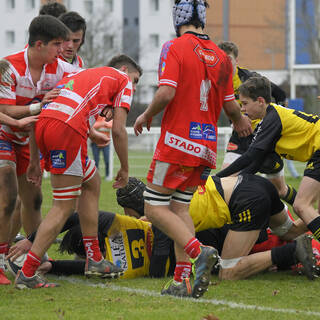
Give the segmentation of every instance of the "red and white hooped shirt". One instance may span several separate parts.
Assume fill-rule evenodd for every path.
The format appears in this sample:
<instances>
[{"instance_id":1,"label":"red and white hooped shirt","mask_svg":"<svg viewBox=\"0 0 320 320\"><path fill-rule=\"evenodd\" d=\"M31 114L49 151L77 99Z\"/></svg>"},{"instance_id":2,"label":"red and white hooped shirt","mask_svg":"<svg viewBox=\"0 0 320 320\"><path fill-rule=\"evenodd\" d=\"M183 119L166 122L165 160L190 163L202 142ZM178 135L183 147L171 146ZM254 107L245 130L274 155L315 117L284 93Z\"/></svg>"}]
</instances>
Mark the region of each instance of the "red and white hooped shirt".
<instances>
[{"instance_id":1,"label":"red and white hooped shirt","mask_svg":"<svg viewBox=\"0 0 320 320\"><path fill-rule=\"evenodd\" d=\"M65 76L71 73L79 70L80 69L57 58L53 63L44 65L40 78L36 85L34 84L29 70L27 52L28 54L28 47L21 51L4 58L6 60L10 63L10 74L14 84L10 85L4 81L0 81L0 104L13 105L27 105L41 101L46 93L54 88L58 82ZM0 128L0 138L8 140L18 144L24 145L28 143L28 135L24 132L20 132L17 128L1 125Z\"/></svg>"},{"instance_id":2,"label":"red and white hooped shirt","mask_svg":"<svg viewBox=\"0 0 320 320\"><path fill-rule=\"evenodd\" d=\"M215 169L216 161L217 139L217 122L224 102L235 100L232 79L232 68L230 60L225 53L214 44L207 35L188 32L180 37L169 41L163 45L159 64L159 86L164 85L174 87L176 91L175 96L165 109L161 127L161 135L154 156L155 160L195 167L202 165Z\"/></svg>"},{"instance_id":3,"label":"red and white hooped shirt","mask_svg":"<svg viewBox=\"0 0 320 320\"><path fill-rule=\"evenodd\" d=\"M61 88L60 95L50 103L44 106L39 117L48 117L58 119L64 122L70 126L84 137L87 138L89 130L94 124L102 110L107 106L115 108L122 107L129 111L131 106L133 92L132 83L126 74L116 69L109 67L102 67L83 70L77 73L68 76L58 83L56 87Z\"/></svg>"}]
</instances>

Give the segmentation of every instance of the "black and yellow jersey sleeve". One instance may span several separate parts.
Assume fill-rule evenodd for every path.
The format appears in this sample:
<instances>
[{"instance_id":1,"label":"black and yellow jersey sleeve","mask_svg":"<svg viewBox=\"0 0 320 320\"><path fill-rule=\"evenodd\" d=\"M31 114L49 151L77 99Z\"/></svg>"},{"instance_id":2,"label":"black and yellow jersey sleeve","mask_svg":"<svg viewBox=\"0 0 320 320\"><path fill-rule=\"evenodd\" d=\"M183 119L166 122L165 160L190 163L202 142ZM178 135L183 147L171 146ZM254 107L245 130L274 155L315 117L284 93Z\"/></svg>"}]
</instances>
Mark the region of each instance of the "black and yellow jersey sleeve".
<instances>
[{"instance_id":1,"label":"black and yellow jersey sleeve","mask_svg":"<svg viewBox=\"0 0 320 320\"><path fill-rule=\"evenodd\" d=\"M267 113L263 120L258 126L250 147L270 152L274 150L278 154L287 159L298 160L296 161L306 162L311 158L314 152L320 149L320 124L318 116L290 109L271 103L267 108Z\"/></svg>"},{"instance_id":2,"label":"black and yellow jersey sleeve","mask_svg":"<svg viewBox=\"0 0 320 320\"><path fill-rule=\"evenodd\" d=\"M149 274L150 257L152 248L153 238L153 233L151 228L151 224L128 216L116 214L116 215L112 224L108 231L108 235L105 239L106 247L106 257L104 257L116 265L123 268L125 272L124 273L123 278L132 278L144 276Z\"/></svg>"},{"instance_id":3,"label":"black and yellow jersey sleeve","mask_svg":"<svg viewBox=\"0 0 320 320\"><path fill-rule=\"evenodd\" d=\"M205 186L199 186L192 199L190 205L189 211L193 221L195 228L196 232L197 232L211 228L219 228L226 224L231 223L231 219L229 209L227 205L222 197L218 191L214 182L211 176L207 180Z\"/></svg>"}]
</instances>

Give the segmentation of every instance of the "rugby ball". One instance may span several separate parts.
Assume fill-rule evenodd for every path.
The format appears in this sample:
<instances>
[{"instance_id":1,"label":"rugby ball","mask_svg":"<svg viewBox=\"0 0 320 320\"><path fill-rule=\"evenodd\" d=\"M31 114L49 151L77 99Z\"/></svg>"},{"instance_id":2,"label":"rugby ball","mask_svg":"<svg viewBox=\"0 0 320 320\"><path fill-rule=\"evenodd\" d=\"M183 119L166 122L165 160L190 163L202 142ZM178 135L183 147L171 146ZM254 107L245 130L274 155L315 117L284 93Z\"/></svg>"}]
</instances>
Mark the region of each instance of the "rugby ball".
<instances>
[{"instance_id":1,"label":"rugby ball","mask_svg":"<svg viewBox=\"0 0 320 320\"><path fill-rule=\"evenodd\" d=\"M15 276L17 273L22 267L27 257L27 253L25 253L20 256L13 261L10 259L7 260L7 267L10 272Z\"/></svg>"}]
</instances>

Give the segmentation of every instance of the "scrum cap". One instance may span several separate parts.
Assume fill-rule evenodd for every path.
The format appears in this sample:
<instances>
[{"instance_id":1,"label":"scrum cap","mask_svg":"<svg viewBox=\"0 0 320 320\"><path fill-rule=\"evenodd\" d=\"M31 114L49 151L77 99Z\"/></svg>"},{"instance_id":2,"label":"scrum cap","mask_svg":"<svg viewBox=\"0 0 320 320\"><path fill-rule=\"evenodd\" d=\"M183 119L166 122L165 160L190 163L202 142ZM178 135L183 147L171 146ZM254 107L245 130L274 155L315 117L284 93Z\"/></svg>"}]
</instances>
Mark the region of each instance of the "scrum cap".
<instances>
[{"instance_id":1,"label":"scrum cap","mask_svg":"<svg viewBox=\"0 0 320 320\"><path fill-rule=\"evenodd\" d=\"M176 32L178 32L178 28L183 25L188 24L194 17L196 13L198 18L198 19L202 27L203 28L204 28L206 21L206 6L204 0L183 0L178 3L176 3L173 7L173 21Z\"/></svg>"}]
</instances>

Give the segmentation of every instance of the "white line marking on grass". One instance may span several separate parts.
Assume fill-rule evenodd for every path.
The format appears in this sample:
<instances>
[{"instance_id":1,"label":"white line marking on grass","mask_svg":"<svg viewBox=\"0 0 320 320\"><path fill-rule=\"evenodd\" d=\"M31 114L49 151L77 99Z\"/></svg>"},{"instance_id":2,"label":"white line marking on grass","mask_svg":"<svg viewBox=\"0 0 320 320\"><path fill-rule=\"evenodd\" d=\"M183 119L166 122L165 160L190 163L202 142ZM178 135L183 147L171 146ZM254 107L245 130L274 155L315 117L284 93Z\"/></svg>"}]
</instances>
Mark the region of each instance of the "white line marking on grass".
<instances>
[{"instance_id":1,"label":"white line marking on grass","mask_svg":"<svg viewBox=\"0 0 320 320\"><path fill-rule=\"evenodd\" d=\"M234 309L259 310L257 311L268 311L278 313L283 313L304 315L308 315L320 317L320 312L316 312L310 311L293 309L275 308L261 306L255 305L249 305L230 301L213 299L204 299L189 299L188 302L199 303L205 303L209 304L227 306ZM70 283L81 284L91 287L104 288L110 289L114 291L121 291L126 292L155 297L163 297L160 293L143 289L124 287L112 284L93 283L88 280L82 280L64 276L54 277L60 280L66 281ZM172 296L171 298L180 300L185 298L174 297Z\"/></svg>"}]
</instances>

